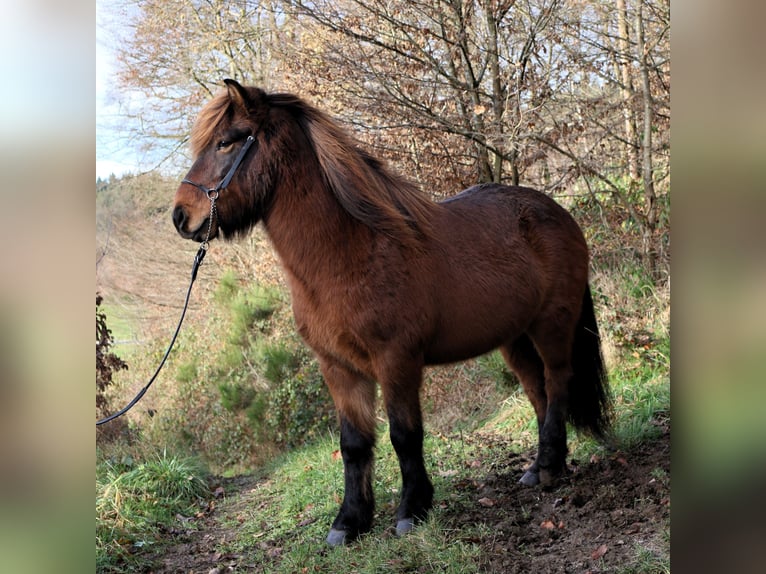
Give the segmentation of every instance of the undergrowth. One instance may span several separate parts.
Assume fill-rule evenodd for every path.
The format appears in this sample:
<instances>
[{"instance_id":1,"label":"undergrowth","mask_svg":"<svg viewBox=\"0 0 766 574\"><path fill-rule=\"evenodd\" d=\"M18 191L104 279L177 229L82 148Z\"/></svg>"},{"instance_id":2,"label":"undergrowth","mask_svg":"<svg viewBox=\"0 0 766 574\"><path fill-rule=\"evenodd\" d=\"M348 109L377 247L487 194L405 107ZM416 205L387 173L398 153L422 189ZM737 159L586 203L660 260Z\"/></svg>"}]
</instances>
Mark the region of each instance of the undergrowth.
<instances>
[{"instance_id":1,"label":"undergrowth","mask_svg":"<svg viewBox=\"0 0 766 574\"><path fill-rule=\"evenodd\" d=\"M96 519L97 571L102 572L146 571L151 568L149 556L166 541L175 525L197 512L200 501L208 498L205 466L218 475L233 476L257 468L264 478L251 495L259 504L243 504L237 516L239 534L220 550L245 555L243 565L271 572L476 572L481 562L481 549L475 541L489 536L480 525L453 533L447 512L437 506L425 524L404 540L395 537L390 530L399 492L399 465L381 424L374 483L377 509L374 532L351 548L319 551L342 496L343 480L334 412L317 364L295 334L286 294L275 287L245 284L234 272L224 272L210 298L206 325L185 333L168 364L174 384L157 405L152 416L132 420L131 444L103 445L97 452ZM591 282L614 401L613 438L604 445L570 431L570 458L586 462L592 456L629 449L660 434L670 423L670 348L668 288L654 283L636 262L627 261L621 267L594 268ZM438 500L454 501L454 481L473 480L472 460L508 457L507 449L484 448L481 437L506 436L518 453L536 447L537 430L532 407L496 352L473 361L427 370L423 394L427 433L425 453ZM669 572L666 557L650 548L637 546L635 564L626 564L624 572ZM158 347L126 356L132 377L141 372L144 363L154 365L162 350Z\"/></svg>"},{"instance_id":2,"label":"undergrowth","mask_svg":"<svg viewBox=\"0 0 766 574\"><path fill-rule=\"evenodd\" d=\"M98 572L122 572L141 571L148 566L145 557L146 550L163 542L166 529L184 516L193 516L208 497L207 471L194 459L171 456L164 452L139 463L129 456L119 458L105 457L97 464L96 481L96 565Z\"/></svg>"},{"instance_id":3,"label":"undergrowth","mask_svg":"<svg viewBox=\"0 0 766 574\"><path fill-rule=\"evenodd\" d=\"M172 445L177 451L199 455L217 472L228 473L242 471L261 464L279 450L305 444L331 427L334 422L331 400L315 363L295 334L282 328L287 308L284 295L274 288L257 284L245 285L233 272L224 272L213 295L215 307L201 337L192 334L185 340L183 352L174 364L176 387L166 404L143 428L145 440L158 445Z\"/></svg>"}]
</instances>

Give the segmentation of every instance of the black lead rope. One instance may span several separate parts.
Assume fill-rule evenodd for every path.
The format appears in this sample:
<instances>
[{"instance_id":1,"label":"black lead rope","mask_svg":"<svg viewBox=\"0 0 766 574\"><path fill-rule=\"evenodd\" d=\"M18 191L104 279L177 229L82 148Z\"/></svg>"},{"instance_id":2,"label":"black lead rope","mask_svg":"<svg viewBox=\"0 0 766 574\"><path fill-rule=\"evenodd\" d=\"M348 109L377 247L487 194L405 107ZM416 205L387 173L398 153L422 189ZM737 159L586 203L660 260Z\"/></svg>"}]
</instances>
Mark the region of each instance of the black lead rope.
<instances>
[{"instance_id":1,"label":"black lead rope","mask_svg":"<svg viewBox=\"0 0 766 574\"><path fill-rule=\"evenodd\" d=\"M207 251L208 244L205 241L200 247L194 259L191 275L191 280L186 294L185 301L179 322L171 340L168 348L155 372L148 382L134 398L123 408L119 411L96 422L97 426L104 424L124 414L132 408L144 395L155 380L163 367L173 347L182 325L189 303L191 291L199 268Z\"/></svg>"},{"instance_id":2,"label":"black lead rope","mask_svg":"<svg viewBox=\"0 0 766 574\"><path fill-rule=\"evenodd\" d=\"M192 287L196 278L198 270L207 251L213 224L213 220L216 216L216 207L215 203L221 191L226 189L249 149L255 142L255 136L249 135L246 139L228 172L215 188L210 188L183 178L182 183L190 184L198 188L207 196L211 203L210 214L206 239L202 243L194 259L189 287L187 291L185 301L179 322L168 348L155 372L149 381L133 399L129 404L119 411L96 422L97 427L124 414L129 410L143 397L158 375L165 363L172 349L178 335L187 310Z\"/></svg>"}]
</instances>

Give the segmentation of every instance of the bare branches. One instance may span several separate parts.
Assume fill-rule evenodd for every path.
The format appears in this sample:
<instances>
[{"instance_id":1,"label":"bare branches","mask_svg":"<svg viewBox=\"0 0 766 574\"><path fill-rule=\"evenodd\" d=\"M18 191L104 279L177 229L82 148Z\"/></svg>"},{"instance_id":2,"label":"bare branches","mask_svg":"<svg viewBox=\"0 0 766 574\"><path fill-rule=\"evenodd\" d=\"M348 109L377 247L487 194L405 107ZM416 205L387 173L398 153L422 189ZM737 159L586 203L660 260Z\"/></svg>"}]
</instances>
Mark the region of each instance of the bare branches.
<instances>
[{"instance_id":1,"label":"bare branches","mask_svg":"<svg viewBox=\"0 0 766 574\"><path fill-rule=\"evenodd\" d=\"M652 236L668 187L669 143L669 2L662 0L450 0L400 2L388 0L163 0L130 0L133 32L119 54L121 84L126 89L125 114L134 118L133 142L165 150L161 162L178 155L197 109L216 91L225 76L273 90L296 92L309 98L355 128L355 133L438 198L481 180L523 184L559 191L566 186L590 195L604 189Z\"/></svg>"}]
</instances>

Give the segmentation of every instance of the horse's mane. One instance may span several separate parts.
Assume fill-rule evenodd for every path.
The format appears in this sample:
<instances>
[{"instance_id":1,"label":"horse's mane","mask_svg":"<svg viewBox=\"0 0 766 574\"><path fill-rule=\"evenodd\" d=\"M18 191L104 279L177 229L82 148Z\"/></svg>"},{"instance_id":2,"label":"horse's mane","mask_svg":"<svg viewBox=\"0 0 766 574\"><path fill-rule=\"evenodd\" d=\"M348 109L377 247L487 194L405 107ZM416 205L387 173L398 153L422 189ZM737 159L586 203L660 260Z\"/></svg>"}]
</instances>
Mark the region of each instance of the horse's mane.
<instances>
[{"instance_id":1,"label":"horse's mane","mask_svg":"<svg viewBox=\"0 0 766 574\"><path fill-rule=\"evenodd\" d=\"M342 206L352 217L371 228L403 240L416 239L418 235L431 235L433 212L442 208L426 196L411 182L392 172L380 161L361 149L353 138L326 114L294 95L285 93L263 94L266 105L286 110L298 122L317 157L324 180ZM225 90L215 96L200 112L192 130L190 142L192 153L196 156L211 143L215 130L227 113L231 102Z\"/></svg>"},{"instance_id":2,"label":"horse's mane","mask_svg":"<svg viewBox=\"0 0 766 574\"><path fill-rule=\"evenodd\" d=\"M360 148L348 133L323 112L293 96L287 96L295 108L299 110L308 135L320 164L325 180L344 209L357 220L374 229L402 239L420 233L430 236L432 216L440 207L423 194L413 183L389 170L387 166ZM281 102L283 95L274 95L276 102Z\"/></svg>"}]
</instances>

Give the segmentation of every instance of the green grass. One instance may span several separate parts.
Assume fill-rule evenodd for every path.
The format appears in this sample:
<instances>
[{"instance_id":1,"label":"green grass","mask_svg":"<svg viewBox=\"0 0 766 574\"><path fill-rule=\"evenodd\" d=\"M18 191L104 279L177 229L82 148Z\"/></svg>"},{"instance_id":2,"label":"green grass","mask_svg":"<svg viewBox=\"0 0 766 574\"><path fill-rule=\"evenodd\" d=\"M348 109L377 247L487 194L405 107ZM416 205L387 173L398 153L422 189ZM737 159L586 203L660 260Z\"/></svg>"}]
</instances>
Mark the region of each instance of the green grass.
<instances>
[{"instance_id":1,"label":"green grass","mask_svg":"<svg viewBox=\"0 0 766 574\"><path fill-rule=\"evenodd\" d=\"M636 556L635 561L619 569L616 574L671 574L669 555L664 553L659 554L644 546L636 545Z\"/></svg>"},{"instance_id":2,"label":"green grass","mask_svg":"<svg viewBox=\"0 0 766 574\"><path fill-rule=\"evenodd\" d=\"M221 551L242 554L242 564L268 565L266 571L284 574L304 571L339 572L434 572L461 573L476 572L480 551L476 544L468 541L469 535L453 536L442 512L435 508L428 520L407 537L398 539L392 532L400 485L398 464L384 427L380 427L374 479L374 488L377 510L373 531L352 546L330 550L323 543L343 493L343 475L342 462L336 453L337 438L329 437L312 446L291 452L276 461L266 480L249 494L257 501L242 501L243 510L237 516L242 522L236 539L228 543ZM466 472L462 457L467 452L455 446L455 442L432 436L426 439L427 464L436 470L433 480L438 500L448 495L451 481ZM258 545L260 540L268 540L270 544Z\"/></svg>"},{"instance_id":3,"label":"green grass","mask_svg":"<svg viewBox=\"0 0 766 574\"><path fill-rule=\"evenodd\" d=\"M97 466L96 487L96 559L98 572L123 572L142 571L149 565L144 551L162 543L161 527L173 524L180 515L190 515L196 512L195 504L209 495L204 469L193 459L173 457L163 453L138 464L130 457L124 457L117 461L104 460Z\"/></svg>"}]
</instances>

